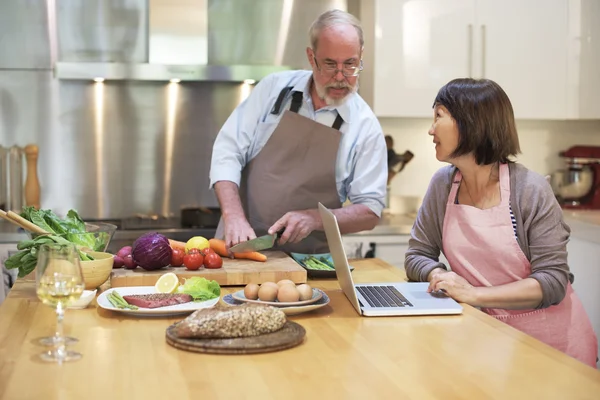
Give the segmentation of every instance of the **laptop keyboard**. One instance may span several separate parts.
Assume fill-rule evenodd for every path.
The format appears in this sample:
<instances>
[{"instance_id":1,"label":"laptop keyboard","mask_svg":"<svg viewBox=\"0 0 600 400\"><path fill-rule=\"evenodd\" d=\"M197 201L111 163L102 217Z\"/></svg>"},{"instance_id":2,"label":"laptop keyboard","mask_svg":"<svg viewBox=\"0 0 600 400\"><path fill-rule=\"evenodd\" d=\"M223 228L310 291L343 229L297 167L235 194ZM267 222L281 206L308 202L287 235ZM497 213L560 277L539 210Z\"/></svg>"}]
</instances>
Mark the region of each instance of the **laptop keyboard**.
<instances>
[{"instance_id":1,"label":"laptop keyboard","mask_svg":"<svg viewBox=\"0 0 600 400\"><path fill-rule=\"evenodd\" d=\"M363 297L364 297L371 307L412 307L413 305L393 286L358 286L356 288Z\"/></svg>"}]
</instances>

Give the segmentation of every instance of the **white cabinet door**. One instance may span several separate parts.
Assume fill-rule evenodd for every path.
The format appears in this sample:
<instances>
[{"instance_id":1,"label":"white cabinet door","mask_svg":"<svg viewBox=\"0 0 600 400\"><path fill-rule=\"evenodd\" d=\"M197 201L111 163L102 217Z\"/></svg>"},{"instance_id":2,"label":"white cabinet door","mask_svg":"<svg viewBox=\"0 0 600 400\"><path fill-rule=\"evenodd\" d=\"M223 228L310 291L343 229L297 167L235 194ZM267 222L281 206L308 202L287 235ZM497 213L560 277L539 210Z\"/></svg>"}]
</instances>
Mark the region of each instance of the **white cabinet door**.
<instances>
[{"instance_id":1,"label":"white cabinet door","mask_svg":"<svg viewBox=\"0 0 600 400\"><path fill-rule=\"evenodd\" d=\"M569 0L569 46L568 69L568 102L569 108L568 119L600 119L600 77L600 22L600 0Z\"/></svg>"},{"instance_id":2,"label":"white cabinet door","mask_svg":"<svg viewBox=\"0 0 600 400\"><path fill-rule=\"evenodd\" d=\"M567 83L568 31L568 2L564 0L477 0L477 10L474 60L476 77L493 79L505 90L511 100L516 118L537 119L567 119Z\"/></svg>"},{"instance_id":3,"label":"white cabinet door","mask_svg":"<svg viewBox=\"0 0 600 400\"><path fill-rule=\"evenodd\" d=\"M376 0L375 5L375 69L373 110L377 115L383 117L433 117L432 104L439 89L453 78L470 76L472 66L472 45L475 14L475 0Z\"/></svg>"},{"instance_id":4,"label":"white cabinet door","mask_svg":"<svg viewBox=\"0 0 600 400\"><path fill-rule=\"evenodd\" d=\"M600 244L572 237L571 238L567 247L569 267L574 275L573 289L580 299L592 323L594 329L598 337L600 349L600 248Z\"/></svg>"},{"instance_id":5,"label":"white cabinet door","mask_svg":"<svg viewBox=\"0 0 600 400\"><path fill-rule=\"evenodd\" d=\"M466 77L492 79L501 85L511 99L516 119L566 119L569 113L568 96L576 98L568 89L569 32L569 2L562 0L376 0L375 5L374 93L373 110L379 117L431 117L433 101L439 89L452 79Z\"/></svg>"}]
</instances>

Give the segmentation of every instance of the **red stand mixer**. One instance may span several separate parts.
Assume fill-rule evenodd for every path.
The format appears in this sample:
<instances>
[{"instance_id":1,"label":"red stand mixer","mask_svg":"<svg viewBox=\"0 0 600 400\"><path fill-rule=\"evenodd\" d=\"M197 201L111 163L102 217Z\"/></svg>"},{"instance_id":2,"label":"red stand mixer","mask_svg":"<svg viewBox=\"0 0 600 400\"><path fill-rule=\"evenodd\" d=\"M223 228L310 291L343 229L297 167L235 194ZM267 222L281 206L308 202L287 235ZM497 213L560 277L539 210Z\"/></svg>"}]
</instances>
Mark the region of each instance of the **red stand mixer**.
<instances>
[{"instance_id":1,"label":"red stand mixer","mask_svg":"<svg viewBox=\"0 0 600 400\"><path fill-rule=\"evenodd\" d=\"M561 157L565 158L567 168L552 175L552 182L553 189L562 207L568 209L600 209L600 146L574 146L565 151L560 153Z\"/></svg>"}]
</instances>

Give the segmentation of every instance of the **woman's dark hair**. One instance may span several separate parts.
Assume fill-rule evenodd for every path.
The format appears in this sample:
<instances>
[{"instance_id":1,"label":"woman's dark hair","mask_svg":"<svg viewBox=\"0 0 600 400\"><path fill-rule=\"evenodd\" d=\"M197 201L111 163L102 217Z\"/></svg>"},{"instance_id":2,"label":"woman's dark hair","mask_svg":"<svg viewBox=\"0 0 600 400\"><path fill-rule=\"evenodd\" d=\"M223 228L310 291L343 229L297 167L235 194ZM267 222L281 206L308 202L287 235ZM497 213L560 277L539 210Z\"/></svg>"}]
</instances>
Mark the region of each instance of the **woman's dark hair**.
<instances>
[{"instance_id":1,"label":"woman's dark hair","mask_svg":"<svg viewBox=\"0 0 600 400\"><path fill-rule=\"evenodd\" d=\"M509 161L509 156L514 156L520 152L519 143L512 106L508 97L502 88L496 83L487 79L478 80L469 78L452 80L440 89L434 101L434 107L440 105L445 107L456 122L459 134L458 146L451 155L452 158L472 153L478 165L486 165L498 162L505 163Z\"/></svg>"}]
</instances>

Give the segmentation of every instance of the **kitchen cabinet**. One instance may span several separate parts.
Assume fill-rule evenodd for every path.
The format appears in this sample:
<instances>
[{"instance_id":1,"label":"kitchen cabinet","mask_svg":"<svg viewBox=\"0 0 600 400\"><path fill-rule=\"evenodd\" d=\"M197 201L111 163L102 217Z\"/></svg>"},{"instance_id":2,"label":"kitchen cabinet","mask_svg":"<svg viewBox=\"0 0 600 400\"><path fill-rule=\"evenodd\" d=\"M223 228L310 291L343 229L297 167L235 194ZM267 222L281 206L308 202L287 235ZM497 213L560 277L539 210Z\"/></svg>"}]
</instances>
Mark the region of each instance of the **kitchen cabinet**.
<instances>
[{"instance_id":1,"label":"kitchen cabinet","mask_svg":"<svg viewBox=\"0 0 600 400\"><path fill-rule=\"evenodd\" d=\"M574 275L573 289L577 294L581 301L592 323L594 329L598 337L600 349L600 292L598 289L600 286L600 242L595 242L572 236L567 246L569 267Z\"/></svg>"},{"instance_id":2,"label":"kitchen cabinet","mask_svg":"<svg viewBox=\"0 0 600 400\"><path fill-rule=\"evenodd\" d=\"M593 83L593 88L600 89L600 76L592 73L600 60L597 40L600 36L598 27L590 22L594 15L600 15L600 7L589 0L507 0L502 2L490 0L376 0L374 7L375 37L373 110L379 117L431 117L433 101L440 87L452 79L464 77L492 79L502 86L511 100L517 119L556 119L600 117L600 112L585 104L596 104L600 98L599 90L589 89L584 83Z\"/></svg>"}]
</instances>

